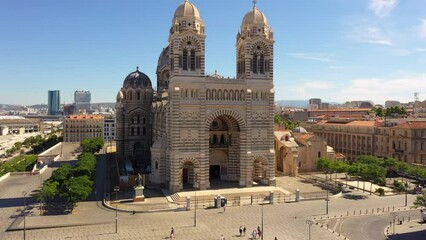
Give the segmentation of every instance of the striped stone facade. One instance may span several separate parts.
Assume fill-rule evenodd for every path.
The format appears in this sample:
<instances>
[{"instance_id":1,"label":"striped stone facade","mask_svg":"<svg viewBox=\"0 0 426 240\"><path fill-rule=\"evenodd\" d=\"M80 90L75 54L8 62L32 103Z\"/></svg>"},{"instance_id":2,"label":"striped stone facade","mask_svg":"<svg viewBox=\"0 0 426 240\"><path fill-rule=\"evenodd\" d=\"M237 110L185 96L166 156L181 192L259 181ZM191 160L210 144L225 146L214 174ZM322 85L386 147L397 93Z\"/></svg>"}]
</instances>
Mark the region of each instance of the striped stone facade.
<instances>
[{"instance_id":1,"label":"striped stone facade","mask_svg":"<svg viewBox=\"0 0 426 240\"><path fill-rule=\"evenodd\" d=\"M205 43L204 26L198 11L192 3L185 1L176 10L169 38L169 45L161 53L157 70L157 94L152 105L152 136L153 144L150 151L152 155L150 180L152 184L168 187L171 192L176 192L184 188L193 187L200 189L209 189L212 181L228 181L237 182L240 187L251 187L254 181L266 185L275 185L274 167L273 122L274 100L273 77L273 35L263 14L256 7L247 13L237 37L237 78L224 78L216 73L211 76L205 76ZM239 55L239 48L246 50ZM238 59L243 59L244 67Z\"/></svg>"}]
</instances>

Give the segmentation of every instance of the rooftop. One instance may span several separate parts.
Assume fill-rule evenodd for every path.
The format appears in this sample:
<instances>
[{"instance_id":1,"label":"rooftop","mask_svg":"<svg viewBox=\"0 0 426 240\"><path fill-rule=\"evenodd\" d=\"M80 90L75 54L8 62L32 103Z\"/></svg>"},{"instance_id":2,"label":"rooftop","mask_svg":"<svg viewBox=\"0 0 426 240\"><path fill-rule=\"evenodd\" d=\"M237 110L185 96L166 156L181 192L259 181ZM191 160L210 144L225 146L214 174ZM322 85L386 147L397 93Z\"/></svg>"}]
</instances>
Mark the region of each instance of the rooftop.
<instances>
[{"instance_id":1,"label":"rooftop","mask_svg":"<svg viewBox=\"0 0 426 240\"><path fill-rule=\"evenodd\" d=\"M95 119L100 120L105 118L101 115L70 115L66 118L69 119Z\"/></svg>"}]
</instances>

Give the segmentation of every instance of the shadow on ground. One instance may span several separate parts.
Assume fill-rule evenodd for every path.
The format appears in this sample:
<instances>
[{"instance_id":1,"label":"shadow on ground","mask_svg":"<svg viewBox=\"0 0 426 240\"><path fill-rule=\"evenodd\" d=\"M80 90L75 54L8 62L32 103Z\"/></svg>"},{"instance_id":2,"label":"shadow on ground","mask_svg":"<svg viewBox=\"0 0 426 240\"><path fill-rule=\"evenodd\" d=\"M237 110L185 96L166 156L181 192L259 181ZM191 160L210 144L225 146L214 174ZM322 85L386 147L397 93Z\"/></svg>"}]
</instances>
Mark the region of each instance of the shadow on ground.
<instances>
[{"instance_id":1,"label":"shadow on ground","mask_svg":"<svg viewBox=\"0 0 426 240\"><path fill-rule=\"evenodd\" d=\"M364 200L368 199L368 196L361 195L351 194L345 194L344 193L343 198L351 200Z\"/></svg>"}]
</instances>

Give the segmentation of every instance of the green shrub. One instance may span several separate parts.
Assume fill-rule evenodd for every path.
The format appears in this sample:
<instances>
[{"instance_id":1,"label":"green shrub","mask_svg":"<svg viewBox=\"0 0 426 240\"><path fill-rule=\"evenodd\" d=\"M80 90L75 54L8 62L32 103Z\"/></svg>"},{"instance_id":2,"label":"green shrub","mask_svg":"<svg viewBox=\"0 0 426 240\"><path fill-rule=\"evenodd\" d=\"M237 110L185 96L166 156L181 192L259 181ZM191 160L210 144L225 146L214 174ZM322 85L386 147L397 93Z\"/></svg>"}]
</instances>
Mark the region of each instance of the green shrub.
<instances>
[{"instance_id":1,"label":"green shrub","mask_svg":"<svg viewBox=\"0 0 426 240\"><path fill-rule=\"evenodd\" d=\"M23 156L18 156L6 162L2 165L0 167L0 176L2 176L8 173L9 172L18 172L31 171L33 167L37 160L37 156L35 155L21 155Z\"/></svg>"},{"instance_id":2,"label":"green shrub","mask_svg":"<svg viewBox=\"0 0 426 240\"><path fill-rule=\"evenodd\" d=\"M385 194L385 190L382 188L378 188L374 191L377 193L381 196L384 196Z\"/></svg>"}]
</instances>

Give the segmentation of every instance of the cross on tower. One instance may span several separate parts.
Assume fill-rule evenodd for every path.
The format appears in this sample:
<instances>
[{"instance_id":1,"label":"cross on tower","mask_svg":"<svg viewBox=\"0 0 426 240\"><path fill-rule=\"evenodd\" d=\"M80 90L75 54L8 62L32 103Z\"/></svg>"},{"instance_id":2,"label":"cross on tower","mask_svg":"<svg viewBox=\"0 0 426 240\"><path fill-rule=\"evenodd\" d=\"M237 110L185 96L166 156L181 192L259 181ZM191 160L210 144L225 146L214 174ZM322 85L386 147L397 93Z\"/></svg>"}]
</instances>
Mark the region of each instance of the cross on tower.
<instances>
[{"instance_id":1,"label":"cross on tower","mask_svg":"<svg viewBox=\"0 0 426 240\"><path fill-rule=\"evenodd\" d=\"M253 0L253 8L257 7L256 6L257 0Z\"/></svg>"}]
</instances>

